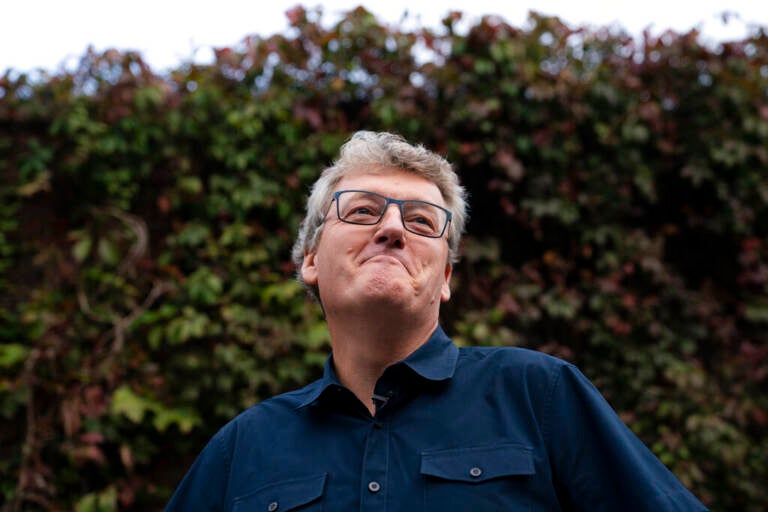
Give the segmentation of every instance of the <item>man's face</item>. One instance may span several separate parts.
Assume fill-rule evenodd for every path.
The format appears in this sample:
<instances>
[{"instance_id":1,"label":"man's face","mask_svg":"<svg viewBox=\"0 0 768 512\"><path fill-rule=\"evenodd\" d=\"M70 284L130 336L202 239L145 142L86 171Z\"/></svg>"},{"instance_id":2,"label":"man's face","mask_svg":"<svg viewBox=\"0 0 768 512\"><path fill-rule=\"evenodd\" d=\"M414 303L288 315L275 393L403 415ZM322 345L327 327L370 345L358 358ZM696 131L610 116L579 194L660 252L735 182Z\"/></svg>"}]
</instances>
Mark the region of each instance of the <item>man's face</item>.
<instances>
[{"instance_id":1,"label":"man's face","mask_svg":"<svg viewBox=\"0 0 768 512\"><path fill-rule=\"evenodd\" d=\"M440 303L450 298L449 281L452 269L448 261L447 229L441 238L428 238L408 231L404 228L398 205L389 204L380 223L373 225L359 225L342 222L337 218L335 202L327 214L319 242L315 250L307 253L302 266L302 277L307 284L318 285L323 306L328 316L345 309L353 311L368 307L393 307L415 314L428 314L436 318ZM343 177L334 190L364 190L397 199L417 199L445 206L441 193L435 184L423 177L393 169L387 169L373 173L354 174Z\"/></svg>"}]
</instances>

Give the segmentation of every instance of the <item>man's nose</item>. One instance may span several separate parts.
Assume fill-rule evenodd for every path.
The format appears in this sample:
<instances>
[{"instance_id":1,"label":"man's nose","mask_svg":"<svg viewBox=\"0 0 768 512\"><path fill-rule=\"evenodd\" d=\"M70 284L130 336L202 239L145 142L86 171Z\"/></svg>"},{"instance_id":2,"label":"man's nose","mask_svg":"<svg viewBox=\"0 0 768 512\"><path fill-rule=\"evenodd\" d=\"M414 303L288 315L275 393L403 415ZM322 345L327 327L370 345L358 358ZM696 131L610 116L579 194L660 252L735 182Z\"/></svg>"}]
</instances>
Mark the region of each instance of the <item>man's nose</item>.
<instances>
[{"instance_id":1,"label":"man's nose","mask_svg":"<svg viewBox=\"0 0 768 512\"><path fill-rule=\"evenodd\" d=\"M394 246L398 248L402 248L404 244L405 231L399 207L395 204L390 204L385 211L381 220L377 226L376 235L376 242Z\"/></svg>"}]
</instances>

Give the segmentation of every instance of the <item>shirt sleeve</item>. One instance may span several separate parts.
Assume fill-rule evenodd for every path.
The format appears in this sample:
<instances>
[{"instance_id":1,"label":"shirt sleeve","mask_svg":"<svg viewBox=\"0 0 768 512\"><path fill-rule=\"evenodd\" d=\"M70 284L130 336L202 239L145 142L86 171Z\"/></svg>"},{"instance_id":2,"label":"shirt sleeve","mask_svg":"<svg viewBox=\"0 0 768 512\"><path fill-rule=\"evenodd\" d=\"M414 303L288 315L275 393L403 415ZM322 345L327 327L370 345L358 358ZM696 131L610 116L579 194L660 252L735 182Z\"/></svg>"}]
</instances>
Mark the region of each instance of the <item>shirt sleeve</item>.
<instances>
[{"instance_id":1,"label":"shirt sleeve","mask_svg":"<svg viewBox=\"0 0 768 512\"><path fill-rule=\"evenodd\" d=\"M178 486L166 507L164 512L224 512L224 497L226 490L230 464L229 457L229 452L226 448L226 437L224 431L220 431L208 443L193 464Z\"/></svg>"},{"instance_id":2,"label":"shirt sleeve","mask_svg":"<svg viewBox=\"0 0 768 512\"><path fill-rule=\"evenodd\" d=\"M707 510L677 479L622 421L591 382L574 365L566 364L560 368L547 400L545 421L543 429L556 486L563 510L599 512L620 510L626 512L683 512Z\"/></svg>"}]
</instances>

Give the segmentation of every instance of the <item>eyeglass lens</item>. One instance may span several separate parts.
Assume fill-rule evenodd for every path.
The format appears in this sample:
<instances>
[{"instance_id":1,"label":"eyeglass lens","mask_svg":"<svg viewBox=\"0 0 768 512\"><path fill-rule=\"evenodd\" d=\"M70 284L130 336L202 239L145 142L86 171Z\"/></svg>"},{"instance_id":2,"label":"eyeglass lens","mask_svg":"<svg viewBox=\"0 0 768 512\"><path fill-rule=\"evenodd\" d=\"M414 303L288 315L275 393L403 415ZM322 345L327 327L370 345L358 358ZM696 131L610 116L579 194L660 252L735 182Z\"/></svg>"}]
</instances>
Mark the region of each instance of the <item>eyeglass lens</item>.
<instances>
[{"instance_id":1,"label":"eyeglass lens","mask_svg":"<svg viewBox=\"0 0 768 512\"><path fill-rule=\"evenodd\" d=\"M423 236L434 237L440 237L447 223L447 213L442 208L427 202L416 200L408 200L398 201L375 193L362 191L341 191L337 197L337 212L340 220L353 224L372 225L378 223L382 218L389 203L394 203L400 206L403 224L407 230Z\"/></svg>"}]
</instances>

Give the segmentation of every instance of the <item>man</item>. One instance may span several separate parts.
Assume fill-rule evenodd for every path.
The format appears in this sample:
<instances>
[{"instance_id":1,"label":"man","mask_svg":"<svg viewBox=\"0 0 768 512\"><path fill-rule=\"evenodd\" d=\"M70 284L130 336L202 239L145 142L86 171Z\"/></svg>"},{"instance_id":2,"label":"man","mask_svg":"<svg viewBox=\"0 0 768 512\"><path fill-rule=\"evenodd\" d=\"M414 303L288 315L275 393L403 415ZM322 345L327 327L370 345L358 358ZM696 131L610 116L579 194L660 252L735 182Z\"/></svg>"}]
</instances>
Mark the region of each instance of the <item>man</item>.
<instances>
[{"instance_id":1,"label":"man","mask_svg":"<svg viewBox=\"0 0 768 512\"><path fill-rule=\"evenodd\" d=\"M185 477L168 506L167 511L441 511L699 511L705 509L619 419L599 393L575 367L551 356L519 348L457 348L438 326L440 304L450 299L450 278L465 220L465 193L449 163L436 154L388 133L357 132L342 148L339 160L322 174L312 190L294 252L300 278L323 306L333 346L323 378L300 390L271 398L245 411L214 436Z\"/></svg>"}]
</instances>

